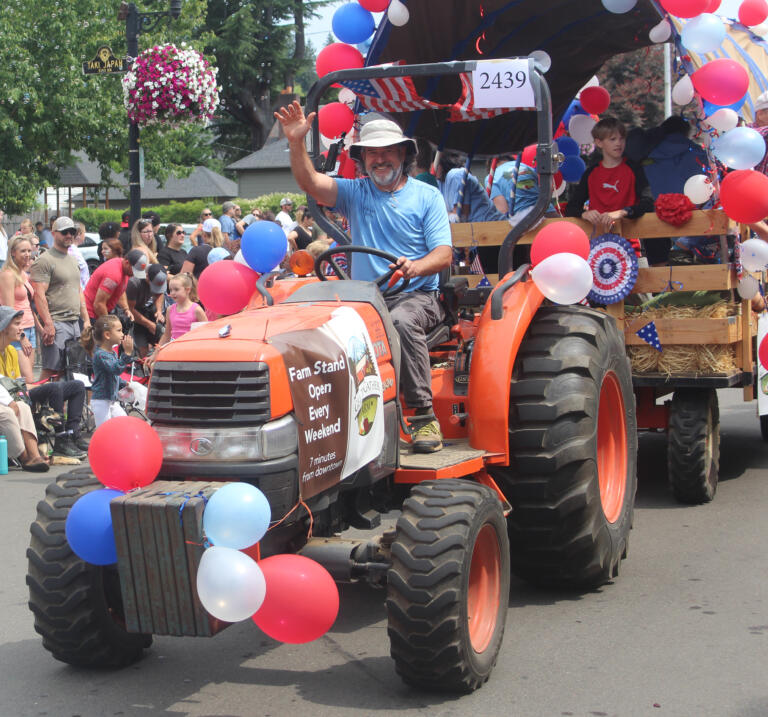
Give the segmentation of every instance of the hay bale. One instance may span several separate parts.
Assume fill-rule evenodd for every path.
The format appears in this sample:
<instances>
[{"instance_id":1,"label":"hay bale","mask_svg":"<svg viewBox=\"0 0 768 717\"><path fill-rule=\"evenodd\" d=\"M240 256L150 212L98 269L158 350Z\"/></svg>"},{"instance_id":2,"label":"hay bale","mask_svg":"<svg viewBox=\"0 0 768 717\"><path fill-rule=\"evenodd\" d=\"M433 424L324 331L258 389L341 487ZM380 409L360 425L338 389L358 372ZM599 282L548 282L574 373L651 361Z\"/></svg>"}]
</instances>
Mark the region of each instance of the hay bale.
<instances>
[{"instance_id":1,"label":"hay bale","mask_svg":"<svg viewBox=\"0 0 768 717\"><path fill-rule=\"evenodd\" d=\"M636 346L627 346L627 352L630 359L632 371L636 373L649 373L658 371L658 360L661 355L657 350L652 347L647 345L641 346Z\"/></svg>"}]
</instances>

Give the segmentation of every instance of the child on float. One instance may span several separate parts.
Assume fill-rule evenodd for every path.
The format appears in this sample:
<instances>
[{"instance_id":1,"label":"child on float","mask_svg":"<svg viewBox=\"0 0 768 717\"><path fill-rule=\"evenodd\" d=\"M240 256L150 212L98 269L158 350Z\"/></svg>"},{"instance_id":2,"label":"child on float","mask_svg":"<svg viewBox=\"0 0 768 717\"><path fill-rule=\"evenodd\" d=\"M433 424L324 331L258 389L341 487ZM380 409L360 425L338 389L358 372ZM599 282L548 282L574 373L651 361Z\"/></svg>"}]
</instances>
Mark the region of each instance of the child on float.
<instances>
[{"instance_id":1,"label":"child on float","mask_svg":"<svg viewBox=\"0 0 768 717\"><path fill-rule=\"evenodd\" d=\"M594 144L602 153L602 160L586 170L575 188L571 192L565 213L569 217L579 217L591 223L597 236L611 231L616 221L624 218L635 219L654 209L653 199L648 182L641 167L625 159L627 129L617 118L607 117L598 121L592 129ZM637 255L641 256L639 239L628 238ZM654 263L655 257L649 257L649 262ZM588 209L584 207L589 202Z\"/></svg>"},{"instance_id":2,"label":"child on float","mask_svg":"<svg viewBox=\"0 0 768 717\"><path fill-rule=\"evenodd\" d=\"M85 328L81 337L81 344L93 357L93 366L94 380L92 384L91 406L97 427L110 418L126 415L118 400L118 394L121 384L120 376L131 363L134 346L132 337L123 334L122 324L119 318L113 315L106 315L98 318L93 322L91 329ZM116 355L113 350L115 345L122 347L122 355Z\"/></svg>"}]
</instances>

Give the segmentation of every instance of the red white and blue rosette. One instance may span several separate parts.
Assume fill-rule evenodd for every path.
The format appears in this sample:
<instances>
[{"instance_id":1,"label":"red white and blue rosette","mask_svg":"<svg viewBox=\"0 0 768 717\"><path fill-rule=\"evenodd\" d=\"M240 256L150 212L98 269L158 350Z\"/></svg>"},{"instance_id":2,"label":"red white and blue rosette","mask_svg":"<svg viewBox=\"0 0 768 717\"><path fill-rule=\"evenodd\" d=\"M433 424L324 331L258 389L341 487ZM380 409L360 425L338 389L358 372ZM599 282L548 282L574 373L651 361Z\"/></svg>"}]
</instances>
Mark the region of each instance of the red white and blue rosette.
<instances>
[{"instance_id":1,"label":"red white and blue rosette","mask_svg":"<svg viewBox=\"0 0 768 717\"><path fill-rule=\"evenodd\" d=\"M608 233L595 238L590 241L590 252L588 260L593 273L593 287L587 297L590 302L601 304L612 304L620 301L630 294L636 282L638 273L638 261L634 250L629 241L619 235Z\"/></svg>"}]
</instances>

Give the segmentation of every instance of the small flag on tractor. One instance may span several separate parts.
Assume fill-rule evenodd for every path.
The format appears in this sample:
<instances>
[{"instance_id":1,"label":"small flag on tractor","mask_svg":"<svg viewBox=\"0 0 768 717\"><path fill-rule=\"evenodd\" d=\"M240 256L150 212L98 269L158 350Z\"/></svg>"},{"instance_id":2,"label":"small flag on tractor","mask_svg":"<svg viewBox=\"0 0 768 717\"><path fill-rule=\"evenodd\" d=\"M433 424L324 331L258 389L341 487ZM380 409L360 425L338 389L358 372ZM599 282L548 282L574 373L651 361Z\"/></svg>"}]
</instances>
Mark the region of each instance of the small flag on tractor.
<instances>
[{"instance_id":1,"label":"small flag on tractor","mask_svg":"<svg viewBox=\"0 0 768 717\"><path fill-rule=\"evenodd\" d=\"M651 321L636 332L636 335L640 337L644 341L658 351L662 353L662 347L660 343L657 329L655 325L655 322Z\"/></svg>"}]
</instances>

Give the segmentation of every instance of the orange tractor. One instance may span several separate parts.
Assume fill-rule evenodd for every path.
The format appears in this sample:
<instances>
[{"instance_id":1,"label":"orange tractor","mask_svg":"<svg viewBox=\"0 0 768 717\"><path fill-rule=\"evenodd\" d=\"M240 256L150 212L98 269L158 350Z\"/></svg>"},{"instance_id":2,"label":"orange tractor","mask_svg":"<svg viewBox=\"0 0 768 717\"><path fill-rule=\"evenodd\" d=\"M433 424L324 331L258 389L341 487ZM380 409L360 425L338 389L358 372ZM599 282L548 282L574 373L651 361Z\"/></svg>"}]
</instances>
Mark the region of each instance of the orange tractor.
<instances>
[{"instance_id":1,"label":"orange tractor","mask_svg":"<svg viewBox=\"0 0 768 717\"><path fill-rule=\"evenodd\" d=\"M527 265L507 272L493 289L470 289L464 277L442 277L440 292L447 319L429 333L435 412L446 434L443 451L427 455L411 453L399 394L400 343L382 294L403 289L387 274L374 283L324 276L321 265L341 252L351 261L364 247L340 246L316 259L316 276L263 275L249 307L242 312L196 328L160 351L150 383L147 415L163 441L164 461L158 481L112 504L119 563L105 567L90 566L71 552L64 536L65 515L79 496L99 486L87 468L66 474L48 488L32 530L29 563L30 604L45 647L58 659L74 665L125 665L137 660L153 635L213 635L227 625L205 614L195 593L195 576L204 540L201 517L204 499L229 480L258 485L270 502L273 525L259 545L260 557L293 551L317 560L339 581L365 580L386 587L388 630L396 669L406 682L423 687L469 692L488 680L503 639L511 571L534 584L589 589L613 580L626 553L636 490L637 431L631 374L622 339L611 316L585 307L550 305L530 279ZM501 251L502 267L515 240L542 214L550 199L554 166L549 90L539 67L530 59L529 76L535 90L541 194L536 211L511 234ZM326 75L309 95L308 112L331 83L341 78L383 77L386 72L427 77L473 71L475 61L352 70ZM378 530L383 512L400 510L394 527ZM364 537L348 537L349 526L365 530Z\"/></svg>"}]
</instances>

